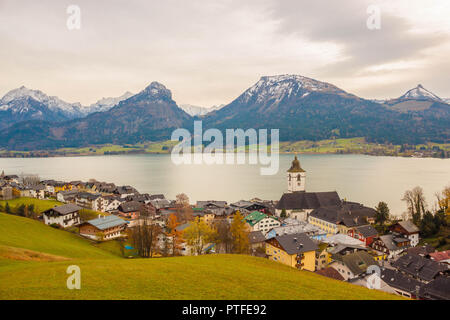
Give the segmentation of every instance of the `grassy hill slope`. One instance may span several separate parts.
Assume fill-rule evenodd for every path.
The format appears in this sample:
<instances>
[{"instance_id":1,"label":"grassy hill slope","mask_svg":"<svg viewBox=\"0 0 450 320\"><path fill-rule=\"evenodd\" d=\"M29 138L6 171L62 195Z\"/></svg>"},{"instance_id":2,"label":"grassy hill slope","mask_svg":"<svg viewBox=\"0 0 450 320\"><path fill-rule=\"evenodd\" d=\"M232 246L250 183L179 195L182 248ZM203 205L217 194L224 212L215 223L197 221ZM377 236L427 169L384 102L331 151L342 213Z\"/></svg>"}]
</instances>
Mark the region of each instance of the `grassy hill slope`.
<instances>
[{"instance_id":1,"label":"grassy hill slope","mask_svg":"<svg viewBox=\"0 0 450 320\"><path fill-rule=\"evenodd\" d=\"M52 229L37 222L18 217L0 214L0 249L8 250L7 246L35 251L38 258L25 261L14 257L31 254L27 251L11 254L8 259L0 254L0 299L398 299L398 297L381 292L329 279L309 272L297 270L262 258L240 255L211 255L195 257L186 257L143 259L122 259L93 246L90 242L67 232ZM66 270L69 265L78 265L81 269L81 290L70 290L66 288L67 275ZM66 260L46 256L46 253L72 259Z\"/></svg>"},{"instance_id":2,"label":"grassy hill slope","mask_svg":"<svg viewBox=\"0 0 450 320\"><path fill-rule=\"evenodd\" d=\"M72 258L95 259L115 258L116 256L106 251L97 248L89 241L82 238L75 234L65 231L56 229L34 220L12 215L0 213L0 245L22 248L45 253Z\"/></svg>"}]
</instances>

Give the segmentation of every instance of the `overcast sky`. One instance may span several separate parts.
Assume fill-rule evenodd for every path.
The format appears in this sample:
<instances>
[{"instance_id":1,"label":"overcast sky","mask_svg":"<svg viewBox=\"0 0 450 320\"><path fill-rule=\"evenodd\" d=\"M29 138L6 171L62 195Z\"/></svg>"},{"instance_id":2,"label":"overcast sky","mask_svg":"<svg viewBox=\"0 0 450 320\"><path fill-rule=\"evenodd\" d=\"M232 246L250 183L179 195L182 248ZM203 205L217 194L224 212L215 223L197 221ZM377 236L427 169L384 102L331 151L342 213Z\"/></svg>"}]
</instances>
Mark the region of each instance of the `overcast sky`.
<instances>
[{"instance_id":1,"label":"overcast sky","mask_svg":"<svg viewBox=\"0 0 450 320\"><path fill-rule=\"evenodd\" d=\"M58 0L50 1L0 0L0 96L21 85L57 96L69 102L92 103L103 97L118 96L127 91L138 92L153 81L159 81L171 90L176 103L206 106L230 102L264 75L297 74L332 83L345 90L366 98L394 98L420 83L439 96L450 98L450 0L444 0L338 0L224 0L104 1ZM366 23L369 16L367 9L370 4L377 4L381 10L381 30L368 30ZM70 4L78 5L81 10L81 29L69 30L66 25L69 15L66 11Z\"/></svg>"}]
</instances>

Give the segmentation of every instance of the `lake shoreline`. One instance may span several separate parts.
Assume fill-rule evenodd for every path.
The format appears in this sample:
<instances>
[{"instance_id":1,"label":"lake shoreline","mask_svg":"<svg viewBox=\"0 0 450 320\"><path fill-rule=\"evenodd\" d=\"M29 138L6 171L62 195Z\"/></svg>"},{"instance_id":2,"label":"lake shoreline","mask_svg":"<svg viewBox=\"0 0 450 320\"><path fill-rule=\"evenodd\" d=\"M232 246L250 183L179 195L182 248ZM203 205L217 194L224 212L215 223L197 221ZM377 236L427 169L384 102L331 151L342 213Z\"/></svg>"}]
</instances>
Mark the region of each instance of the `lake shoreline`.
<instances>
[{"instance_id":1,"label":"lake shoreline","mask_svg":"<svg viewBox=\"0 0 450 320\"><path fill-rule=\"evenodd\" d=\"M432 143L413 145L402 145L380 144L368 142L363 138L342 138L313 141L308 140L292 141L283 141L279 143L279 154L320 155L346 154L382 156L425 158L437 158L446 159L450 158L450 144L440 143ZM144 142L133 144L111 144L91 145L83 147L71 147L43 150L33 150L29 151L0 149L0 158L37 158L60 157L87 156L109 155L158 154L170 154L173 149L179 142L175 141L167 140L158 142ZM244 152L244 148L238 150Z\"/></svg>"},{"instance_id":2,"label":"lake shoreline","mask_svg":"<svg viewBox=\"0 0 450 320\"><path fill-rule=\"evenodd\" d=\"M113 155L170 155L170 152L150 152L143 150L137 150L132 152L116 152L98 153L94 152L84 153L64 153L44 151L30 151L24 152L12 151L12 154L7 151L3 153L0 153L0 158L8 159L25 158L53 158L76 157L104 156ZM423 158L440 159L444 160L450 158L449 156L444 158L435 156L422 156L411 154L396 154L398 155L359 152L318 152L284 151L278 153L281 155L364 155L378 157L386 157L409 158ZM244 153L248 155L248 152Z\"/></svg>"}]
</instances>

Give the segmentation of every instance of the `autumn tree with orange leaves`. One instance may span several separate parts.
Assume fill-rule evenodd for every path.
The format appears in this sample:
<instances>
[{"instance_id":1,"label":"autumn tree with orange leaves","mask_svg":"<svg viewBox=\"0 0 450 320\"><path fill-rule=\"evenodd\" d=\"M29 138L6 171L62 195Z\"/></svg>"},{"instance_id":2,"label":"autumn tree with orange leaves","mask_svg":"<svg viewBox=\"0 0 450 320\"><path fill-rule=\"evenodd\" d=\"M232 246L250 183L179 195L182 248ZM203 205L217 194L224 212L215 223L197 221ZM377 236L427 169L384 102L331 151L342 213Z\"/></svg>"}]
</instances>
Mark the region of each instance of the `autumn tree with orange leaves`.
<instances>
[{"instance_id":1,"label":"autumn tree with orange leaves","mask_svg":"<svg viewBox=\"0 0 450 320\"><path fill-rule=\"evenodd\" d=\"M177 216L173 214L171 214L168 219L167 226L167 234L166 232L167 241L166 245L168 246L168 255L176 256L181 254L182 243L184 242L182 234L182 231L179 231L175 229L181 224L178 222Z\"/></svg>"}]
</instances>

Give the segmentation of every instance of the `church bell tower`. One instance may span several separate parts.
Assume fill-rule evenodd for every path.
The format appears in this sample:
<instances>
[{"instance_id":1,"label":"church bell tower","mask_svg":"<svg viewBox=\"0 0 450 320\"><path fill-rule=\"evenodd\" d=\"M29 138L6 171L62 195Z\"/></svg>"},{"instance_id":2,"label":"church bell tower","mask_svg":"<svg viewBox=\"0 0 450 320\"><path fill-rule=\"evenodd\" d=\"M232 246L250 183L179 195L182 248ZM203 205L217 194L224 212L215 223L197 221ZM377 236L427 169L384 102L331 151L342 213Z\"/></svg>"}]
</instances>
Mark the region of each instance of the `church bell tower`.
<instances>
[{"instance_id":1,"label":"church bell tower","mask_svg":"<svg viewBox=\"0 0 450 320\"><path fill-rule=\"evenodd\" d=\"M290 168L287 172L288 186L288 192L292 192L305 191L306 173L306 171L301 168L299 160L298 159L296 155L294 159Z\"/></svg>"}]
</instances>

